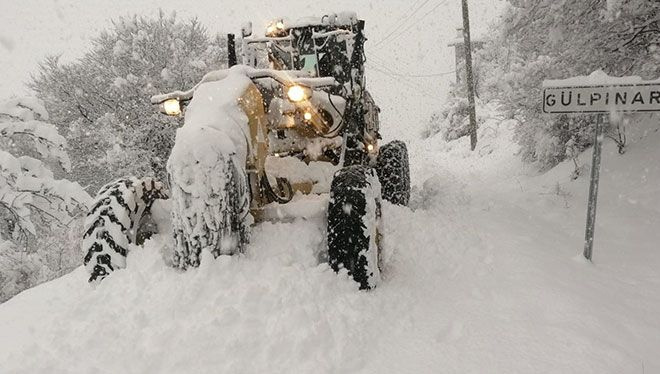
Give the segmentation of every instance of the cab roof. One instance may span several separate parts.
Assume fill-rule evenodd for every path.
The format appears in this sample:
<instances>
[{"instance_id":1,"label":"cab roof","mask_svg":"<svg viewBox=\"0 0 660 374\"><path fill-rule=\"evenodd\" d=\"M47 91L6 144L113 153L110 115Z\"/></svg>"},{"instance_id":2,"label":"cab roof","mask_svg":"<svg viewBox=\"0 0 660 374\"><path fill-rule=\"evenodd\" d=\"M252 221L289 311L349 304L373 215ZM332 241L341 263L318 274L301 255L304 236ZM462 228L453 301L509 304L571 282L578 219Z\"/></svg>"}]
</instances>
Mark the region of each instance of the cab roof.
<instances>
[{"instance_id":1,"label":"cab roof","mask_svg":"<svg viewBox=\"0 0 660 374\"><path fill-rule=\"evenodd\" d=\"M321 26L333 28L334 27L341 28L350 27L358 23L357 13L349 11L345 11L343 12L327 14L321 17L304 17L293 21L286 19L283 20L285 30L315 26Z\"/></svg>"}]
</instances>

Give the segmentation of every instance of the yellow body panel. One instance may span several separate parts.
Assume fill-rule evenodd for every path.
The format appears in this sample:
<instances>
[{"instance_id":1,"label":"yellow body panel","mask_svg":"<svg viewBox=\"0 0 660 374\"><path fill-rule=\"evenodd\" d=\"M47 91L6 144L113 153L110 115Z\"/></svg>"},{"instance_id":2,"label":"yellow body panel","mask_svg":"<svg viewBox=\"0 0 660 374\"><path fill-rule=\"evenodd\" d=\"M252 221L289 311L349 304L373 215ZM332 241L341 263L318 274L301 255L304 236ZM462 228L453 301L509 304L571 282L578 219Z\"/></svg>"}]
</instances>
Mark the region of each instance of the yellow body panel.
<instances>
[{"instance_id":1,"label":"yellow body panel","mask_svg":"<svg viewBox=\"0 0 660 374\"><path fill-rule=\"evenodd\" d=\"M265 170L265 161L268 154L267 118L262 95L255 84L250 84L238 100L240 106L247 116L250 135L249 143L250 147L248 154L246 169L248 173L252 195L251 210L257 210L268 202L265 197L260 194L259 181Z\"/></svg>"},{"instance_id":2,"label":"yellow body panel","mask_svg":"<svg viewBox=\"0 0 660 374\"><path fill-rule=\"evenodd\" d=\"M251 212L257 221L260 220L262 208L271 201L262 192L259 182L266 172L265 167L266 159L269 155L268 140L268 117L264 105L263 97L256 84L251 84L243 93L238 100L239 105L246 115L248 119L249 133L250 137L249 141L250 147L248 154L246 169L248 173L250 186L252 193ZM299 192L305 194L311 194L314 186L314 181L304 182L306 181L291 183L293 193ZM306 129L298 129L307 137L311 138L317 136L311 128Z\"/></svg>"}]
</instances>

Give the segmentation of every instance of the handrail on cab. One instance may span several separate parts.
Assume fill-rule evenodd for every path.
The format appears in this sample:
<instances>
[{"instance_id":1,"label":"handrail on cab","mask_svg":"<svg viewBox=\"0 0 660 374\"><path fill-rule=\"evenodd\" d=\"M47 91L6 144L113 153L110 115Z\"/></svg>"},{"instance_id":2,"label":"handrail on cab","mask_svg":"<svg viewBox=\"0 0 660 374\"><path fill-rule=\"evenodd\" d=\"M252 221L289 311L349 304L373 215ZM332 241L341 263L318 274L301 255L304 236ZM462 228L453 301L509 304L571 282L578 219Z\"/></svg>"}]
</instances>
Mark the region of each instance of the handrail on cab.
<instances>
[{"instance_id":1,"label":"handrail on cab","mask_svg":"<svg viewBox=\"0 0 660 374\"><path fill-rule=\"evenodd\" d=\"M285 70L256 69L245 65L238 65L228 69L223 69L214 71L207 73L192 89L185 91L174 91L169 93L156 95L152 96L150 100L152 104L160 104L167 100L174 99L181 101L187 101L191 100L195 91L201 84L225 79L231 73L239 72L252 79L270 78L285 86L298 84L306 86L313 89L316 88L336 86L339 83L332 77L312 77L310 73L305 71Z\"/></svg>"}]
</instances>

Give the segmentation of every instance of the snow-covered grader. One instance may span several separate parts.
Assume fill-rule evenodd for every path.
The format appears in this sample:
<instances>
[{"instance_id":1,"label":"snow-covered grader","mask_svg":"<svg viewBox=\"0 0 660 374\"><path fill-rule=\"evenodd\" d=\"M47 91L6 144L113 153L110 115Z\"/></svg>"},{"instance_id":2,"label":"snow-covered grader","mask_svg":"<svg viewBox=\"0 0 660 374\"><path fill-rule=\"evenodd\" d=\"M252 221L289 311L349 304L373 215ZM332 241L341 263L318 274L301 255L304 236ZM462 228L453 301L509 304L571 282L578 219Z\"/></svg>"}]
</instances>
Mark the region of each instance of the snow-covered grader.
<instances>
[{"instance_id":1,"label":"snow-covered grader","mask_svg":"<svg viewBox=\"0 0 660 374\"><path fill-rule=\"evenodd\" d=\"M373 288L380 280L379 260L381 199L404 205L408 203L410 192L408 157L405 143L397 141L380 146L378 108L365 86L364 22L350 12L294 21L278 20L269 25L264 36L252 35L251 25L243 26L240 52L243 64L207 74L193 89L154 96L151 101L166 115L184 116L184 126L177 131L175 144L167 164L168 180L161 182L148 178L127 177L108 184L101 189L86 220L83 248L87 254L84 260L92 281L99 281L115 270L125 267L129 244L140 244L152 204L158 199L170 199L174 242L172 264L181 269L199 266L202 251L208 250L215 256L242 253L249 238L249 228L253 223L269 218L268 208L285 204L302 194L329 194L327 210L327 256L333 270L346 269L363 290Z\"/></svg>"}]
</instances>

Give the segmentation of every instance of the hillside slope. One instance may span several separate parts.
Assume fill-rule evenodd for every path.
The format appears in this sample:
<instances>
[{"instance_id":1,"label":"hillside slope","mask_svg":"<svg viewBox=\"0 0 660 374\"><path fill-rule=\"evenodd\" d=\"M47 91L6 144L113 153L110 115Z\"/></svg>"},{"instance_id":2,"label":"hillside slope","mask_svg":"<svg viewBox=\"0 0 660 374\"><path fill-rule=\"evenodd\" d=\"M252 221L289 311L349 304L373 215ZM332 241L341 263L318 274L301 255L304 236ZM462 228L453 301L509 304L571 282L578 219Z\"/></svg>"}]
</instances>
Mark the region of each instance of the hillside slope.
<instances>
[{"instance_id":1,"label":"hillside slope","mask_svg":"<svg viewBox=\"0 0 660 374\"><path fill-rule=\"evenodd\" d=\"M160 256L169 238L155 238L143 248L132 248L127 269L118 271L93 290L88 284L82 268L67 276L22 293L0 307L0 358L4 372L31 373L69 372L182 373L291 373L387 372L512 373L549 372L574 373L648 373L660 371L660 322L656 317L660 312L660 177L659 123L650 117L630 131L628 152L621 157L611 143L605 145L594 264L581 260L588 177L570 181L571 163L563 164L542 176L526 175L510 139L511 123L489 123L482 129L479 151L471 155L464 140L447 145L437 139L410 140L415 189L411 209L384 205L384 283L372 292L360 292L344 273L338 276L320 259L324 246L324 197L315 198L291 221L256 225L247 255L204 259L200 268L181 274L166 266ZM582 155L587 165L591 154Z\"/></svg>"}]
</instances>

